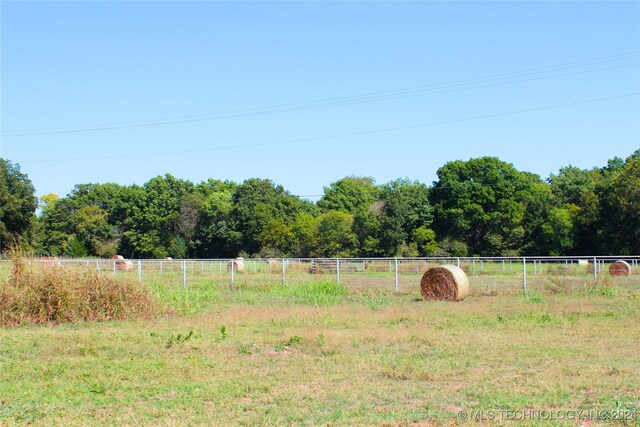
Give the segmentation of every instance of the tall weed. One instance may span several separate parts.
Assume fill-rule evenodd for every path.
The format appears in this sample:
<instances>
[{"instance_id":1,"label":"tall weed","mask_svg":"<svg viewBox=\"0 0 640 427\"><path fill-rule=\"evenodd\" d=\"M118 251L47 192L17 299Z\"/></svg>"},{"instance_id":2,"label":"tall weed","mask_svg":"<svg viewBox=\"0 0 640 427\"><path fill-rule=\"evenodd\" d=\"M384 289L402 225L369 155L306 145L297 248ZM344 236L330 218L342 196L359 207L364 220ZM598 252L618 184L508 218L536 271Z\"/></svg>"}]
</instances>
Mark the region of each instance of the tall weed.
<instances>
[{"instance_id":1,"label":"tall weed","mask_svg":"<svg viewBox=\"0 0 640 427\"><path fill-rule=\"evenodd\" d=\"M100 321L146 319L155 317L159 311L159 304L152 299L145 285L88 269L80 269L30 261L17 251L11 251L13 266L10 278L0 285L0 326L13 326L25 323L42 324L53 324L89 321Z\"/></svg>"}]
</instances>

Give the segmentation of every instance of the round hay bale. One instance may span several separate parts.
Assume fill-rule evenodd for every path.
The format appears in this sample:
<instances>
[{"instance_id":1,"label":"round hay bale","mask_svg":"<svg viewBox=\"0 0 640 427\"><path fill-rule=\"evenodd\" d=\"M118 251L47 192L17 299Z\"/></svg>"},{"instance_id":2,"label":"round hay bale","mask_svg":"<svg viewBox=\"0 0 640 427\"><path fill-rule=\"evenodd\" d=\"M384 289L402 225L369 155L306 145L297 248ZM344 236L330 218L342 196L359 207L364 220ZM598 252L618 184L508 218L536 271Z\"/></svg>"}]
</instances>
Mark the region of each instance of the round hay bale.
<instances>
[{"instance_id":1,"label":"round hay bale","mask_svg":"<svg viewBox=\"0 0 640 427\"><path fill-rule=\"evenodd\" d=\"M164 257L163 260L173 260L173 258L168 256L166 257Z\"/></svg>"},{"instance_id":2,"label":"round hay bale","mask_svg":"<svg viewBox=\"0 0 640 427\"><path fill-rule=\"evenodd\" d=\"M443 265L438 267L433 267L427 270L422 277L420 290L422 295L425 300L438 300L461 301L469 294L469 282L467 276L462 269L453 265Z\"/></svg>"},{"instance_id":3,"label":"round hay bale","mask_svg":"<svg viewBox=\"0 0 640 427\"><path fill-rule=\"evenodd\" d=\"M133 264L131 261L125 260L123 256L119 255L116 255L111 258L115 261L116 259L115 266L117 270L125 271L129 271L133 270Z\"/></svg>"},{"instance_id":4,"label":"round hay bale","mask_svg":"<svg viewBox=\"0 0 640 427\"><path fill-rule=\"evenodd\" d=\"M629 264L624 261L620 260L611 264L609 268L609 274L613 276L629 276L631 273L631 268Z\"/></svg>"},{"instance_id":5,"label":"round hay bale","mask_svg":"<svg viewBox=\"0 0 640 427\"><path fill-rule=\"evenodd\" d=\"M230 261L227 265L227 271L237 271L239 272L244 271L244 260L242 257L238 257L234 260Z\"/></svg>"}]
</instances>

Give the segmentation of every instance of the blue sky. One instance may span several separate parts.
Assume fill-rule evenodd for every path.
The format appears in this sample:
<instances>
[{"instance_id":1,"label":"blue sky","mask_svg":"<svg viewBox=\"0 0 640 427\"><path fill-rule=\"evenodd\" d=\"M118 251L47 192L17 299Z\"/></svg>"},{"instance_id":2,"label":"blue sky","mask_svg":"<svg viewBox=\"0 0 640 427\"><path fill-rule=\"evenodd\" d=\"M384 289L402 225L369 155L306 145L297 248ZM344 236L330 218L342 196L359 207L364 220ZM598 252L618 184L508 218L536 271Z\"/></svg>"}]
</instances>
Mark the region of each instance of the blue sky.
<instances>
[{"instance_id":1,"label":"blue sky","mask_svg":"<svg viewBox=\"0 0 640 427\"><path fill-rule=\"evenodd\" d=\"M252 177L269 178L293 193L315 200L327 185L347 175L372 176L378 184L405 177L431 184L439 167L450 161L492 155L545 178L569 164L583 168L601 166L614 156L626 157L640 147L640 2L53 2L1 2L1 156L21 165L33 182L39 196L50 193L65 195L78 183L140 184L165 173L196 182L211 178L241 181Z\"/></svg>"}]
</instances>

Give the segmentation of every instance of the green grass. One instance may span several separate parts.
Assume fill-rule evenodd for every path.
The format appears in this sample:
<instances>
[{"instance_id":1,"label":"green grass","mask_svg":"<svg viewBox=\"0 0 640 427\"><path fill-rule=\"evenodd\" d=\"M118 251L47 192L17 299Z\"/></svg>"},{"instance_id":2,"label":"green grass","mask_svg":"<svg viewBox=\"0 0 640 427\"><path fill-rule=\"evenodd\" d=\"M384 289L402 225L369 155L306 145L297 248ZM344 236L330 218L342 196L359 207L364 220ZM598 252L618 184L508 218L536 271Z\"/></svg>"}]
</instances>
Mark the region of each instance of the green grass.
<instances>
[{"instance_id":1,"label":"green grass","mask_svg":"<svg viewBox=\"0 0 640 427\"><path fill-rule=\"evenodd\" d=\"M585 288L567 293L540 292L489 295L477 291L461 303L421 302L418 289L398 294L382 290L348 291L346 287L327 280L274 285L239 284L233 291L228 285L205 280L192 281L187 289L162 283L151 284L152 291L173 313L152 321L81 323L53 326L27 326L0 329L0 425L364 425L461 424L455 415L462 410L573 410L594 408L639 410L640 402L640 360L640 319L638 290Z\"/></svg>"}]
</instances>

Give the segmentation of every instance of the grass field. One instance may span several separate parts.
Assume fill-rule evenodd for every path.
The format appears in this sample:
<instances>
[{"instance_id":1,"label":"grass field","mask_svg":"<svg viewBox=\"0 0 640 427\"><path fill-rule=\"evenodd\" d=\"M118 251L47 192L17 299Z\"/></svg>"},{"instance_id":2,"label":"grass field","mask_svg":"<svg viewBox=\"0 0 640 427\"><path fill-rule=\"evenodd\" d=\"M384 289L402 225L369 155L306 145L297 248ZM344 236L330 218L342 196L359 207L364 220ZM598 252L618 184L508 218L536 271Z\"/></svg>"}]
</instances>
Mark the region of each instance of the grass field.
<instances>
[{"instance_id":1,"label":"grass field","mask_svg":"<svg viewBox=\"0 0 640 427\"><path fill-rule=\"evenodd\" d=\"M586 284L562 291L517 292L518 285L503 290L472 285L472 295L460 303L422 302L417 286L400 293L382 289L349 288L326 280L281 285L237 282L234 291L204 279L191 281L187 289L162 281L149 283L151 290L173 311L155 321L0 328L0 425L431 425L478 424L465 418L482 411L575 411L597 409L626 414L628 421L616 425L637 425L640 406L640 295L637 278L620 286L612 282L595 287ZM554 425L602 425L606 420L557 420ZM514 424L532 424L531 420Z\"/></svg>"}]
</instances>

